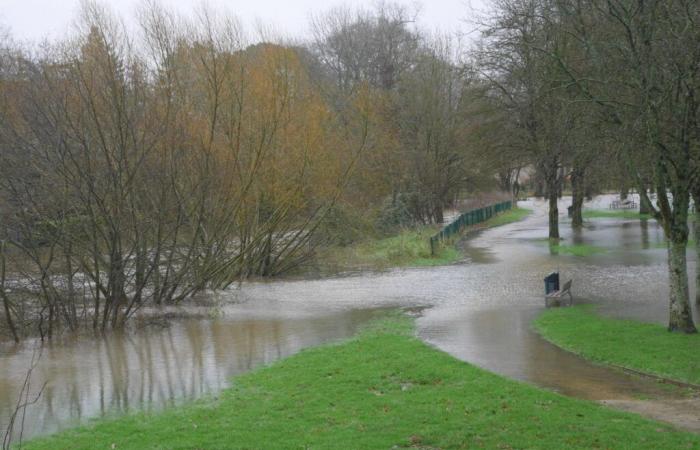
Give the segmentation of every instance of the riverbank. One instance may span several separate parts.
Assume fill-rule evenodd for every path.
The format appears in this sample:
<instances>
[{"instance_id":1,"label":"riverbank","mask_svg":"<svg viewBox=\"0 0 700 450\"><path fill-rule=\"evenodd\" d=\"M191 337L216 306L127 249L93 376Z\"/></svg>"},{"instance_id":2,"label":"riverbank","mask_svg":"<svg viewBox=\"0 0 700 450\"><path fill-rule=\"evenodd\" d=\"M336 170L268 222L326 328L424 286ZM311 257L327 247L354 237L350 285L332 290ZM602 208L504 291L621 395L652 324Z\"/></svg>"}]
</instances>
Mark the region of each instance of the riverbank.
<instances>
[{"instance_id":1,"label":"riverbank","mask_svg":"<svg viewBox=\"0 0 700 450\"><path fill-rule=\"evenodd\" d=\"M321 250L315 264L320 267L324 267L327 272L341 272L357 270L382 270L390 268L438 266L450 264L461 260L464 256L455 245L455 242L448 242L438 248L435 255L431 255L429 238L437 233L442 227L437 225L419 227L414 229L406 229L393 236L363 241L352 245ZM528 209L516 207L491 218L487 221L467 228L465 233L476 230L504 225L522 220L529 215L532 211Z\"/></svg>"},{"instance_id":2,"label":"riverbank","mask_svg":"<svg viewBox=\"0 0 700 450\"><path fill-rule=\"evenodd\" d=\"M633 321L608 318L597 315L592 306L584 305L571 308L550 309L544 312L535 320L534 327L544 338L556 345L592 361L599 363L628 369L679 382L700 385L700 361L697 356L700 346L700 334L689 335L668 332L664 326Z\"/></svg>"},{"instance_id":3,"label":"riverbank","mask_svg":"<svg viewBox=\"0 0 700 450\"><path fill-rule=\"evenodd\" d=\"M504 378L458 360L425 344L413 336L413 322L404 316L395 315L375 322L356 337L343 343L310 349L272 365L234 379L234 386L220 393L217 398L200 401L154 414L139 413L114 420L100 420L91 425L29 442L26 449L159 448L469 448L474 446L482 448L694 448L700 446L700 436L675 430L668 426L631 414L615 411L591 402L573 399Z\"/></svg>"}]
</instances>

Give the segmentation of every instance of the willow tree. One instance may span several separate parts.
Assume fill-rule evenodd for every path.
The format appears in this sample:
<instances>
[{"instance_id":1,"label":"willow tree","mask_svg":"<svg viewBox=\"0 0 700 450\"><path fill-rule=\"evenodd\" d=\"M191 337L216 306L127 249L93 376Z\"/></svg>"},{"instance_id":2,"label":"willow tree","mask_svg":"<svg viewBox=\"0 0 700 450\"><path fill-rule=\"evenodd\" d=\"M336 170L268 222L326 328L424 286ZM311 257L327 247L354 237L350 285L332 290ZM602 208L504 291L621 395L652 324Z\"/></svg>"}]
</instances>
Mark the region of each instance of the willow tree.
<instances>
[{"instance_id":1,"label":"willow tree","mask_svg":"<svg viewBox=\"0 0 700 450\"><path fill-rule=\"evenodd\" d=\"M178 303L203 290L223 288L249 275L274 275L293 268L313 251L311 237L340 194L365 141L361 119L355 122L361 130L353 140L338 131L337 116L315 89L294 50L277 45L247 46L234 18L203 8L192 21L186 22L153 3L141 10L142 37L127 33L119 21L93 2L84 3L78 33L50 47L10 76L11 82L1 81L0 146L14 150L0 154L0 196L8 207L2 211L12 233L2 233L27 268L8 276L28 281L12 291L13 299L3 298L8 323L38 324L40 334L51 336L60 324L72 330L87 324L100 331L122 327L144 306ZM360 100L354 108L362 118L365 105ZM1 278L4 283L6 271L3 260ZM23 305L30 315L22 318Z\"/></svg>"}]
</instances>

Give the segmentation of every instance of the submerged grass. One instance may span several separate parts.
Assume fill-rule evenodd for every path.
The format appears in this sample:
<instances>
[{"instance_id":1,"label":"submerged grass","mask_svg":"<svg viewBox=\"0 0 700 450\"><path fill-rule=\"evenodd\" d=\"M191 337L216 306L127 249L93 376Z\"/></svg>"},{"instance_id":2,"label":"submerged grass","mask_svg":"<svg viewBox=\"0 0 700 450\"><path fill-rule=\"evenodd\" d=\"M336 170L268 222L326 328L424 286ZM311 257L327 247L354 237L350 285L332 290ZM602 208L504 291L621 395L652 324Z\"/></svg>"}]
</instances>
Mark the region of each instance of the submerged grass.
<instances>
[{"instance_id":1,"label":"submerged grass","mask_svg":"<svg viewBox=\"0 0 700 450\"><path fill-rule=\"evenodd\" d=\"M550 244L550 252L554 254L565 254L580 257L584 257L602 253L606 252L608 250L606 248L594 246L586 244L573 244L569 245L565 244Z\"/></svg>"},{"instance_id":2,"label":"submerged grass","mask_svg":"<svg viewBox=\"0 0 700 450\"><path fill-rule=\"evenodd\" d=\"M591 306L577 306L572 308L551 309L544 312L534 322L535 329L546 339L561 347L594 361L623 367L687 383L700 384L700 359L697 354L700 347L700 334L691 335L670 333L663 326L635 321L606 318L596 314Z\"/></svg>"},{"instance_id":3,"label":"submerged grass","mask_svg":"<svg viewBox=\"0 0 700 450\"><path fill-rule=\"evenodd\" d=\"M652 219L651 215L645 214L641 214L637 211L633 210L584 210L582 213L584 219L603 218L633 219Z\"/></svg>"},{"instance_id":4,"label":"submerged grass","mask_svg":"<svg viewBox=\"0 0 700 450\"><path fill-rule=\"evenodd\" d=\"M453 242L448 241L439 246L435 255L431 256L429 238L439 232L442 227L434 225L402 230L396 235L389 237L364 241L350 246L327 249L320 254L319 259L321 264L341 270L360 268L382 269L392 267L408 267L435 266L449 264L460 260L463 255L455 246ZM531 213L531 210L517 207L493 217L487 221L471 228L476 229L503 225L521 220Z\"/></svg>"},{"instance_id":5,"label":"submerged grass","mask_svg":"<svg viewBox=\"0 0 700 450\"><path fill-rule=\"evenodd\" d=\"M523 219L533 212L531 209L515 207L489 219L489 220L485 222L485 227L492 227L499 226L519 221Z\"/></svg>"},{"instance_id":6,"label":"submerged grass","mask_svg":"<svg viewBox=\"0 0 700 450\"><path fill-rule=\"evenodd\" d=\"M656 242L649 246L649 249L657 249L664 248L664 249L668 247L668 244L666 240L664 240L660 242ZM693 239L689 239L687 243L687 247L694 248L696 247L696 241Z\"/></svg>"},{"instance_id":7,"label":"submerged grass","mask_svg":"<svg viewBox=\"0 0 700 450\"><path fill-rule=\"evenodd\" d=\"M384 449L393 448L529 448L549 449L610 448L648 449L669 448L700 448L700 437L627 413L615 411L591 402L569 398L501 377L460 361L425 344L413 336L411 320L396 315L375 323L356 338L344 343L307 350L289 358L235 379L233 386L214 399L154 413L142 413L108 421L100 420L91 425L29 442L26 449L75 449L116 448L120 449L259 448Z\"/></svg>"}]
</instances>

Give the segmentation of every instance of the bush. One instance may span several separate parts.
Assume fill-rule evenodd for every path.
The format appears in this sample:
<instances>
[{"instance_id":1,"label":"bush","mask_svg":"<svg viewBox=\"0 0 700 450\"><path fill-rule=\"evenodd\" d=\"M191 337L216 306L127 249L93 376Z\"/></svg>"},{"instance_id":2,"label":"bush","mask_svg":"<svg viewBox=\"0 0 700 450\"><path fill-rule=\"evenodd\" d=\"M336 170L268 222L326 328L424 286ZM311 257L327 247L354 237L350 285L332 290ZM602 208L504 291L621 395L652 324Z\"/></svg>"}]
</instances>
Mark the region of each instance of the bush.
<instances>
[{"instance_id":1,"label":"bush","mask_svg":"<svg viewBox=\"0 0 700 450\"><path fill-rule=\"evenodd\" d=\"M316 239L325 244L330 244L342 246L346 246L352 243L363 239L365 236L374 234L372 219L365 216L357 212L357 209L347 206L335 205L326 215L315 234Z\"/></svg>"},{"instance_id":2,"label":"bush","mask_svg":"<svg viewBox=\"0 0 700 450\"><path fill-rule=\"evenodd\" d=\"M400 194L394 198L389 197L385 201L380 211L376 226L381 233L387 235L401 228L410 228L415 226L416 222L411 212L408 199L406 194Z\"/></svg>"}]
</instances>

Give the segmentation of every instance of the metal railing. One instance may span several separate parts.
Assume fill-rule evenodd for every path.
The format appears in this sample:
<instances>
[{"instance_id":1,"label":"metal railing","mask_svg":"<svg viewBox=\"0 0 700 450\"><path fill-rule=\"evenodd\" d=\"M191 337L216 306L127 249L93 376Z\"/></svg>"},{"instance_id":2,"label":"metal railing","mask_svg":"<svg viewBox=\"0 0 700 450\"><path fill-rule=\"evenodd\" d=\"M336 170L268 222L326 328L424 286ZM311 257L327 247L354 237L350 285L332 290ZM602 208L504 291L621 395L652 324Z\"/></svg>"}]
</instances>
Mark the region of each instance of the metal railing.
<instances>
[{"instance_id":1,"label":"metal railing","mask_svg":"<svg viewBox=\"0 0 700 450\"><path fill-rule=\"evenodd\" d=\"M434 255L438 244L444 240L458 234L466 227L484 222L496 215L512 208L512 201L506 201L466 212L462 214L455 220L446 226L439 232L430 238L430 243L431 255Z\"/></svg>"}]
</instances>

